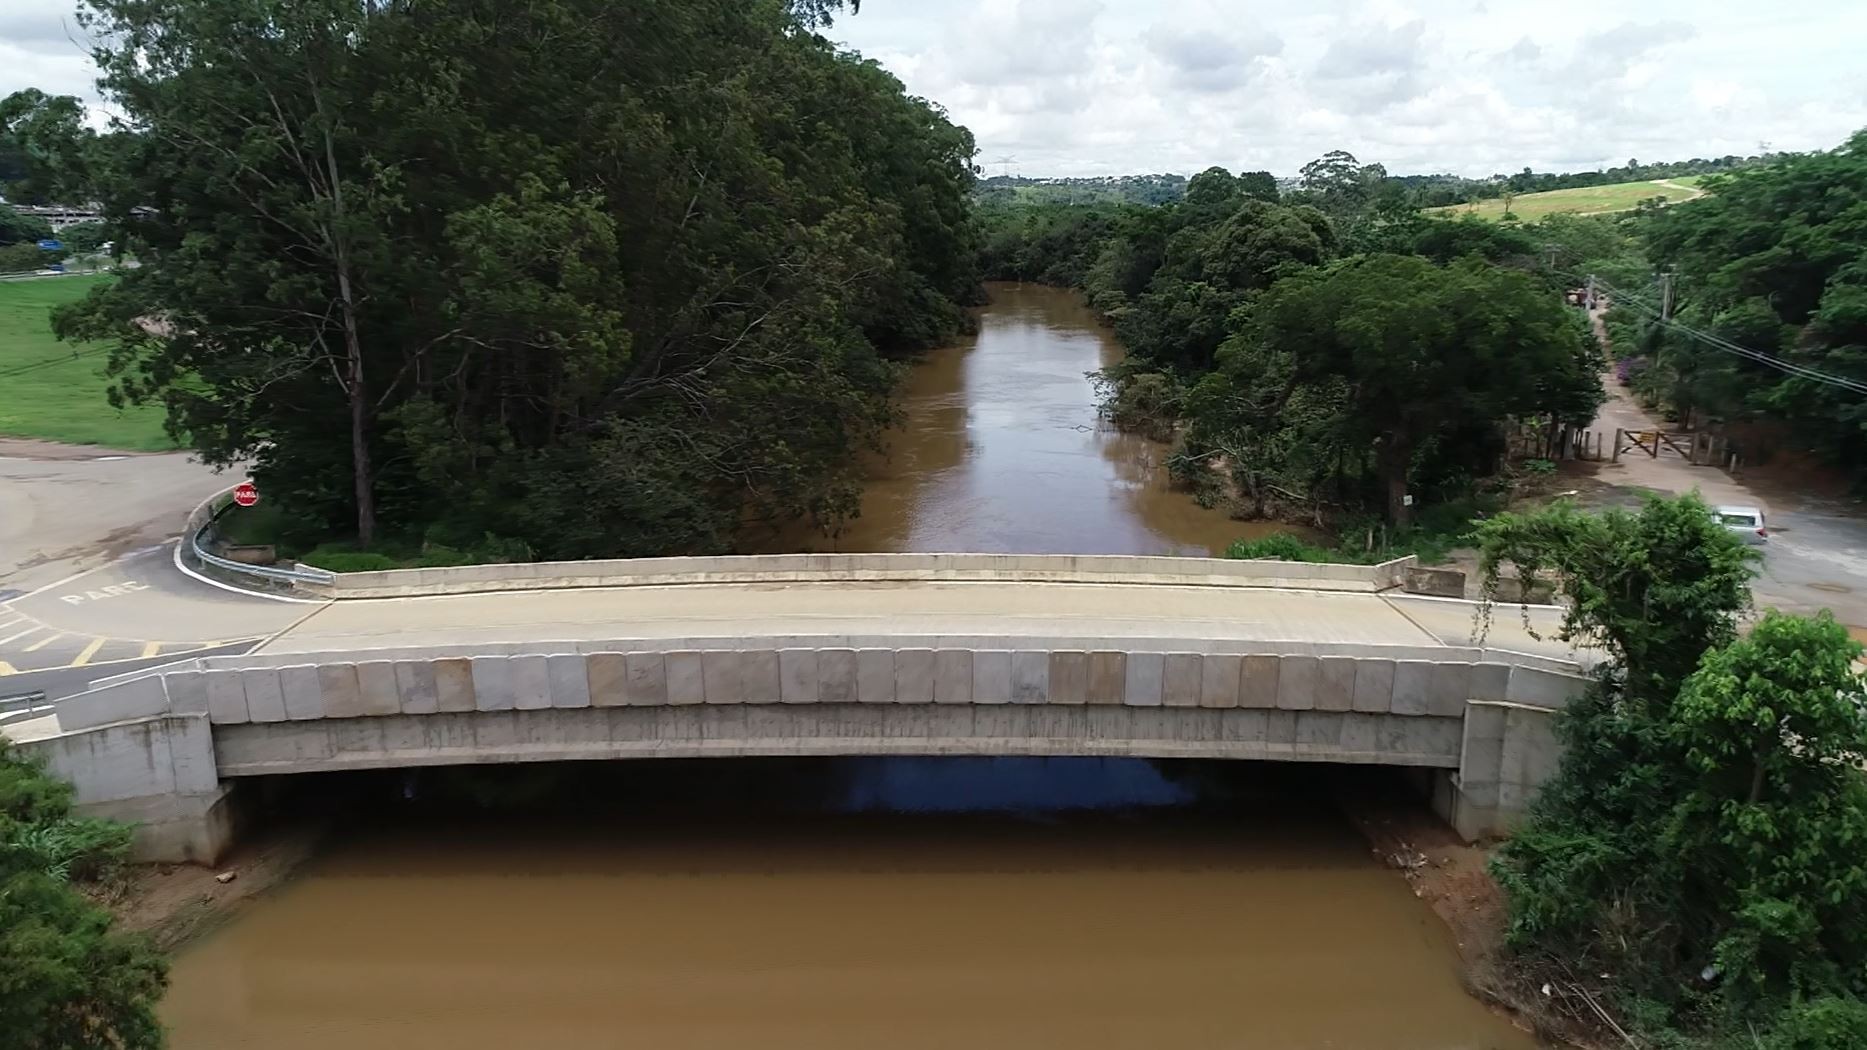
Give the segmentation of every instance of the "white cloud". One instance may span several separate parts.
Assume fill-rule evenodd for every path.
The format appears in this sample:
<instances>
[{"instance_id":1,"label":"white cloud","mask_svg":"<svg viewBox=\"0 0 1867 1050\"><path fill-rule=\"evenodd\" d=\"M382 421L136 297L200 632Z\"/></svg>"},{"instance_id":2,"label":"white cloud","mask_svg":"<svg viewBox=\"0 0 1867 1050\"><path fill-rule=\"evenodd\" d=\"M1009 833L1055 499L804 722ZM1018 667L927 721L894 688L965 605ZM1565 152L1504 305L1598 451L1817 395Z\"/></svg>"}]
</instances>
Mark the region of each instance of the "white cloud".
<instances>
[{"instance_id":1,"label":"white cloud","mask_svg":"<svg viewBox=\"0 0 1867 1050\"><path fill-rule=\"evenodd\" d=\"M939 102L974 132L988 170L1007 167L1032 175L1196 172L1212 164L1289 174L1329 149L1343 148L1398 173L1448 171L1477 176L1522 169L1572 170L1622 162L1755 152L1763 141L1778 149L1828 148L1867 123L1867 79L1854 52L1867 34L1867 5L1857 0L1781 0L1766 6L1693 0L1565 0L1558 10L1541 0L950 0L864 0L861 14L839 18L830 35L884 63L914 92ZM0 95L27 86L94 99L93 71L72 15L77 0L0 0Z\"/></svg>"},{"instance_id":2,"label":"white cloud","mask_svg":"<svg viewBox=\"0 0 1867 1050\"><path fill-rule=\"evenodd\" d=\"M953 118L973 128L984 158L1018 157L1009 167L1032 176L1170 170L1191 173L1213 164L1287 174L1329 149L1344 148L1395 172L1449 171L1478 176L1523 168L1572 170L1622 162L1755 152L1762 141L1778 149L1831 148L1867 121L1867 81L1848 42L1867 39L1867 6L1854 0L1782 0L1766 9L1696 0L1565 0L1558 18L1544 0L1285 0L1104 0L1096 10L1057 16L1046 35L1027 36L1025 9L987 0L865 0L861 14L838 20L831 35L891 66L916 93L944 102ZM991 82L964 73L969 51L991 55ZM1040 109L1021 102L1035 91L1048 102Z\"/></svg>"}]
</instances>

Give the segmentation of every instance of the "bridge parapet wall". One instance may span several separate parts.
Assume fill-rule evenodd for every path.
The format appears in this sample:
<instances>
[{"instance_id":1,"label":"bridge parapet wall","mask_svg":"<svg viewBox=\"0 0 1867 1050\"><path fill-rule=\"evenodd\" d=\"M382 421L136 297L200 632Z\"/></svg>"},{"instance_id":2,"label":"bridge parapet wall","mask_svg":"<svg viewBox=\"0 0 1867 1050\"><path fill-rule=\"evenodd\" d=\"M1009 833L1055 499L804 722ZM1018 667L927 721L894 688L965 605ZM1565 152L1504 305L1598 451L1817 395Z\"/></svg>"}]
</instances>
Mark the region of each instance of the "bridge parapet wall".
<instances>
[{"instance_id":1,"label":"bridge parapet wall","mask_svg":"<svg viewBox=\"0 0 1867 1050\"><path fill-rule=\"evenodd\" d=\"M758 582L905 582L922 581L1053 582L1231 586L1374 592L1398 588L1417 559L1409 556L1373 566L1154 556L943 554L801 554L655 558L500 564L336 574L329 583L301 583L301 593L334 600L567 588Z\"/></svg>"},{"instance_id":2,"label":"bridge parapet wall","mask_svg":"<svg viewBox=\"0 0 1867 1050\"><path fill-rule=\"evenodd\" d=\"M795 646L747 644L734 648L640 647L616 650L440 655L414 650L197 660L111 681L59 704L61 727L80 729L141 717L205 714L215 724L547 708L804 703L909 704L1073 704L1340 711L1460 717L1468 700L1497 701L1555 710L1587 682L1582 676L1514 661L1374 656L1367 652L1287 653L1056 647L1026 639L1027 648L982 648L933 645ZM1468 655L1475 650L1437 650L1448 655ZM1404 653L1434 652L1403 646Z\"/></svg>"}]
</instances>

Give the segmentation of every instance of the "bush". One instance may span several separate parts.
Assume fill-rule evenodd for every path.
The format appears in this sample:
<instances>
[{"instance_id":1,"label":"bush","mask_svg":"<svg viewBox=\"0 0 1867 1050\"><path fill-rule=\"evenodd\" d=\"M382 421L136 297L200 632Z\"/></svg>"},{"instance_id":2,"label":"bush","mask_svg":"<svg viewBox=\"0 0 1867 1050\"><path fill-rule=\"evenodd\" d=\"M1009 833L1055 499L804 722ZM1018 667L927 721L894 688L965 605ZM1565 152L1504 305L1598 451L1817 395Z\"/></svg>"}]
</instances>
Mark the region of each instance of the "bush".
<instances>
[{"instance_id":1,"label":"bush","mask_svg":"<svg viewBox=\"0 0 1867 1050\"><path fill-rule=\"evenodd\" d=\"M1272 560L1311 563L1337 563L1356 560L1347 557L1339 551L1311 544L1290 533L1275 533L1260 538L1235 540L1225 551L1225 558L1237 560Z\"/></svg>"},{"instance_id":2,"label":"bush","mask_svg":"<svg viewBox=\"0 0 1867 1050\"><path fill-rule=\"evenodd\" d=\"M1753 555L1724 531L1695 496L1649 500L1638 514L1585 515L1562 505L1529 515L1504 515L1480 527L1488 586L1502 561L1553 574L1569 606L1563 635L1601 647L1611 658L1595 688L1569 705L1558 724L1564 748L1558 774L1542 788L1528 823L1498 852L1493 869L1510 902L1509 940L1537 981L1612 974L1602 991L1655 1046L1820 1048L1864 1045L1860 997L1867 989L1867 876L1858 856L1867 836L1867 783L1858 766L1867 752L1867 684L1852 664L1862 650L1827 614L1809 619L1771 612L1740 638L1736 619L1748 607ZM1752 1033L1775 1022L1769 1042Z\"/></svg>"},{"instance_id":3,"label":"bush","mask_svg":"<svg viewBox=\"0 0 1867 1050\"><path fill-rule=\"evenodd\" d=\"M1766 1037L1758 1041L1759 1050L1857 1050L1867 1046L1867 1005L1860 998L1831 996L1798 1003L1786 1010Z\"/></svg>"},{"instance_id":4,"label":"bush","mask_svg":"<svg viewBox=\"0 0 1867 1050\"><path fill-rule=\"evenodd\" d=\"M1166 440L1171 437L1185 406L1186 388L1171 374L1157 371L1123 372L1118 367L1113 374L1105 371L1099 378L1104 387L1102 409L1118 430L1143 434L1156 440Z\"/></svg>"},{"instance_id":5,"label":"bush","mask_svg":"<svg viewBox=\"0 0 1867 1050\"><path fill-rule=\"evenodd\" d=\"M155 1010L167 979L165 961L143 938L117 932L110 914L87 899L72 884L74 880L101 874L121 861L130 833L126 826L71 816L71 789L0 742L0 1034L5 1047L39 1050L85 1047L154 1050L164 1041Z\"/></svg>"},{"instance_id":6,"label":"bush","mask_svg":"<svg viewBox=\"0 0 1867 1050\"><path fill-rule=\"evenodd\" d=\"M403 564L399 560L382 553L358 551L325 544L305 554L300 559L303 563L334 572L354 572L377 571L401 568Z\"/></svg>"}]
</instances>

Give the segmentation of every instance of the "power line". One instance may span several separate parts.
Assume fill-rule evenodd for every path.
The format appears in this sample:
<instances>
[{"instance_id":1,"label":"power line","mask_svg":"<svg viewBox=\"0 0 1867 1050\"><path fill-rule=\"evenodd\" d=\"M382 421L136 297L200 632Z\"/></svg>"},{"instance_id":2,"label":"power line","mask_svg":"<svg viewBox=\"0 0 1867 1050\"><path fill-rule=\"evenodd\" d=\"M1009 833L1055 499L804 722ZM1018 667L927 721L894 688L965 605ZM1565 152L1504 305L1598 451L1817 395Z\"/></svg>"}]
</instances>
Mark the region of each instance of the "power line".
<instances>
[{"instance_id":1,"label":"power line","mask_svg":"<svg viewBox=\"0 0 1867 1050\"><path fill-rule=\"evenodd\" d=\"M1867 383L1827 373L1778 358L1760 351L1745 347L1667 317L1659 310L1633 296L1628 296L1626 300L1662 324L1723 352L1760 363L1798 377L1867 395ZM1620 293L1609 287L1609 291L1617 303L1621 301Z\"/></svg>"},{"instance_id":2,"label":"power line","mask_svg":"<svg viewBox=\"0 0 1867 1050\"><path fill-rule=\"evenodd\" d=\"M0 378L11 377L61 364L83 360L108 351L110 347L99 347L88 350L76 352L68 356L45 359L20 365L4 370L0 370Z\"/></svg>"}]
</instances>

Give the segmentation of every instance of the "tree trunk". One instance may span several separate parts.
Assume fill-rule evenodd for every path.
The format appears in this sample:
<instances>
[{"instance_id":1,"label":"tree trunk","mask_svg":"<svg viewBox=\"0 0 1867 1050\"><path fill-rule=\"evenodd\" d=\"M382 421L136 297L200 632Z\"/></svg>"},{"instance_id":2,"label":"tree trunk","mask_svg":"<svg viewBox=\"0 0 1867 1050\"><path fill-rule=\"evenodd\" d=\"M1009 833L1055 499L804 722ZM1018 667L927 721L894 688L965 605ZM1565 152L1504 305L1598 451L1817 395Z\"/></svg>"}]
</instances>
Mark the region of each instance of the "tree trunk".
<instances>
[{"instance_id":1,"label":"tree trunk","mask_svg":"<svg viewBox=\"0 0 1867 1050\"><path fill-rule=\"evenodd\" d=\"M357 514L358 546L366 549L372 544L375 525L375 515L373 495L373 467L368 442L368 407L361 346L351 305L347 274L340 274L340 285L344 299L346 353L348 360L346 384L350 407L354 486Z\"/></svg>"},{"instance_id":2,"label":"tree trunk","mask_svg":"<svg viewBox=\"0 0 1867 1050\"><path fill-rule=\"evenodd\" d=\"M338 174L338 157L329 135L325 135L325 159L330 171L330 205L336 216L330 242L336 253L336 270L338 274L338 301L344 311L345 392L351 403L351 475L357 486L357 547L368 547L375 539L375 468L370 461L370 391L362 373L362 338L357 330L357 293L349 277L349 247L344 228L344 182Z\"/></svg>"},{"instance_id":3,"label":"tree trunk","mask_svg":"<svg viewBox=\"0 0 1867 1050\"><path fill-rule=\"evenodd\" d=\"M1382 437L1377 457L1386 495L1387 519L1397 530L1410 527L1411 509L1407 501L1407 478L1411 457L1410 444L1400 432L1390 430Z\"/></svg>"},{"instance_id":4,"label":"tree trunk","mask_svg":"<svg viewBox=\"0 0 1867 1050\"><path fill-rule=\"evenodd\" d=\"M333 219L328 235L333 250L344 332L346 360L346 390L350 406L354 489L356 502L359 547L366 548L372 544L375 530L375 513L373 495L373 466L368 444L368 422L369 404L354 290L349 269L347 218L342 181L329 124L324 129L325 164L329 182ZM323 115L322 100L317 97L319 112Z\"/></svg>"}]
</instances>

